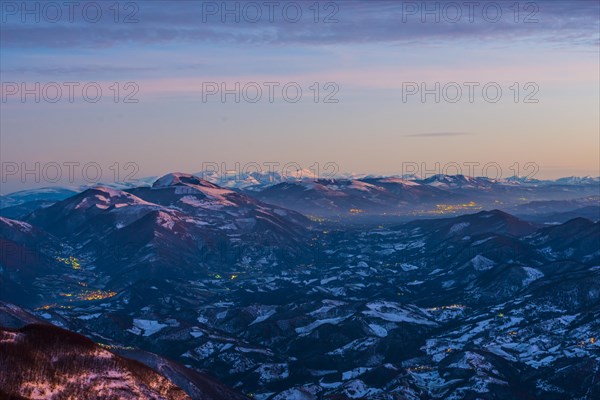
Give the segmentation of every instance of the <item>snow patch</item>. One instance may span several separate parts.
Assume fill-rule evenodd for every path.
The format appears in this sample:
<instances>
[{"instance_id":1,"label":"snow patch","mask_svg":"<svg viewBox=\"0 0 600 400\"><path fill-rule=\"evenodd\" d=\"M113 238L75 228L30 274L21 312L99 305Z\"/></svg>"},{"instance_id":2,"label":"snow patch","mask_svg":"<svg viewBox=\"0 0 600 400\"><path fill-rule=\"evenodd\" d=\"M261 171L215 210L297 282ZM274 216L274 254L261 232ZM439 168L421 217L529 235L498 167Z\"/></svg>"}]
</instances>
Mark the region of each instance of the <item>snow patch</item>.
<instances>
[{"instance_id":1,"label":"snow patch","mask_svg":"<svg viewBox=\"0 0 600 400\"><path fill-rule=\"evenodd\" d=\"M137 319L133 319L133 328L129 329L130 332L138 335L142 335L147 337L152 335L167 327L169 325L159 323L159 322L155 320Z\"/></svg>"},{"instance_id":2,"label":"snow patch","mask_svg":"<svg viewBox=\"0 0 600 400\"><path fill-rule=\"evenodd\" d=\"M529 267L522 267L523 269L527 274L526 278L523 281L523 285L526 286L535 281L544 277L545 276L542 272L537 269Z\"/></svg>"},{"instance_id":3,"label":"snow patch","mask_svg":"<svg viewBox=\"0 0 600 400\"><path fill-rule=\"evenodd\" d=\"M476 255L471 261L472 264L475 270L480 271L485 271L491 269L495 265L494 261L491 260L481 255Z\"/></svg>"},{"instance_id":4,"label":"snow patch","mask_svg":"<svg viewBox=\"0 0 600 400\"><path fill-rule=\"evenodd\" d=\"M459 223L455 224L450 228L449 233L450 234L455 234L463 230L469 226L471 224L467 222L461 222L463 223Z\"/></svg>"}]
</instances>

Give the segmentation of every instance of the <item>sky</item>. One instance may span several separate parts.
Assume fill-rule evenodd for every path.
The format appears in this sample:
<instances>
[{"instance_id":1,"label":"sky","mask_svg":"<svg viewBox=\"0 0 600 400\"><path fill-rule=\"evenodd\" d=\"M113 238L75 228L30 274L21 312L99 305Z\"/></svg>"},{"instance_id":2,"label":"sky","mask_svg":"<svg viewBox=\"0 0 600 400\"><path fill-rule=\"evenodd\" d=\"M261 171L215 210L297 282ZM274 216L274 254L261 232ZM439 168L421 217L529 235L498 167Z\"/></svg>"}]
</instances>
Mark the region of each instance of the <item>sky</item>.
<instances>
[{"instance_id":1,"label":"sky","mask_svg":"<svg viewBox=\"0 0 600 400\"><path fill-rule=\"evenodd\" d=\"M411 172L424 176L439 172L505 178L517 174L546 179L568 176L600 175L600 7L598 1L475 2L333 1L121 1L115 2L1 1L0 6L0 152L2 170L0 193L83 180L123 180L180 171L197 172L212 164L224 170L256 165L277 170L290 165L322 172L326 165L341 173L396 174Z\"/></svg>"}]
</instances>

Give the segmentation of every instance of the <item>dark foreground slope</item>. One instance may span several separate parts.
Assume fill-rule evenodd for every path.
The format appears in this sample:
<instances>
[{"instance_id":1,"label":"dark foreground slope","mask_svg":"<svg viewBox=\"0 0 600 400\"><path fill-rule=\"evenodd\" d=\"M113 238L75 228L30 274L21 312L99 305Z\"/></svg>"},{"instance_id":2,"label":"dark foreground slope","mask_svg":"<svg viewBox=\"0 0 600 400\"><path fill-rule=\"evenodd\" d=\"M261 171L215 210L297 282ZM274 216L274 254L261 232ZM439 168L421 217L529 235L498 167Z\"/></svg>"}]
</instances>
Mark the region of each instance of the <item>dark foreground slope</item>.
<instances>
[{"instance_id":1,"label":"dark foreground slope","mask_svg":"<svg viewBox=\"0 0 600 400\"><path fill-rule=\"evenodd\" d=\"M214 400L245 399L245 397L230 390L206 376L149 353L130 351L131 355L139 361L118 355L105 346L98 345L86 337L50 324L40 322L33 316L15 306L0 304L0 321L13 326L22 322L28 324L19 328L0 327L0 399L92 399L96 400L109 399L157 399L173 400L196 399ZM152 368L144 364L142 360L151 360ZM174 381L185 387L185 391L173 382Z\"/></svg>"},{"instance_id":2,"label":"dark foreground slope","mask_svg":"<svg viewBox=\"0 0 600 400\"><path fill-rule=\"evenodd\" d=\"M0 329L0 368L3 372L0 376L0 389L9 397L37 398L110 399L114 398L127 399L168 399L181 400L190 398L184 391L151 369L138 362L123 358L103 349L85 337L51 325L39 324L31 324L17 330L4 328Z\"/></svg>"}]
</instances>

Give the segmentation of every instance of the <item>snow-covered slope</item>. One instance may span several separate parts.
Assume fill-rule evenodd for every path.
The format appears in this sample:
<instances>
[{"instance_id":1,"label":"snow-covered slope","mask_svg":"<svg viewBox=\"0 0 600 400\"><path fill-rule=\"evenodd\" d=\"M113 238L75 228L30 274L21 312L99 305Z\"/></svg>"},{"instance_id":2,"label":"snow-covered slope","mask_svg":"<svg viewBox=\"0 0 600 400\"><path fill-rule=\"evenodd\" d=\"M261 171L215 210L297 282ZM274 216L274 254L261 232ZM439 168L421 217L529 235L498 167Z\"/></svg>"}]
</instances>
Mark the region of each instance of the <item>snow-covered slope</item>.
<instances>
[{"instance_id":1,"label":"snow-covered slope","mask_svg":"<svg viewBox=\"0 0 600 400\"><path fill-rule=\"evenodd\" d=\"M17 398L47 400L72 399L174 400L242 400L246 397L228 388L209 376L192 370L154 354L130 348L122 349L118 347L97 344L82 335L48 324L18 306L0 302L0 389L0 398Z\"/></svg>"}]
</instances>

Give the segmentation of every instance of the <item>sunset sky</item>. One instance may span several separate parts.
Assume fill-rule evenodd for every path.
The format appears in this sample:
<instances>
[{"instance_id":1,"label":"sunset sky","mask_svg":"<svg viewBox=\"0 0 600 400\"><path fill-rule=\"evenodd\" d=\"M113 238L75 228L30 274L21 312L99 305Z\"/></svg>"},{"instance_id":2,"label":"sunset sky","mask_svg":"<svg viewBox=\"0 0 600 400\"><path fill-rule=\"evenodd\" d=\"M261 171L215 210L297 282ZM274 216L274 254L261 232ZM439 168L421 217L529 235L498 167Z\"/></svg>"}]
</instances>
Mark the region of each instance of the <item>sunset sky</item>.
<instances>
[{"instance_id":1,"label":"sunset sky","mask_svg":"<svg viewBox=\"0 0 600 400\"><path fill-rule=\"evenodd\" d=\"M271 18L265 2L238 2L237 15L223 14L222 2L180 1L152 1L120 2L118 15L102 1L102 16L96 23L79 8L74 10L72 23L65 7L60 17L43 2L28 2L40 15L24 14L20 2L1 2L0 61L2 87L0 155L3 163L95 162L107 169L115 163L135 162L139 167L138 178L173 171L198 172L203 163L295 162L304 167L334 161L342 172L400 174L403 162L425 163L433 169L435 163L495 162L503 167L503 178L513 174L509 166L533 162L539 165L538 179L575 175L599 175L599 87L600 2L586 0L521 2L516 15L513 2L485 2L471 11L462 1L448 5L443 2L359 1L318 2L319 16L315 15L314 1L297 2L282 11L287 2L280 1ZM98 103L86 102L76 88L72 104L65 89L62 98L54 103L10 93L13 84L34 86L37 81L53 95L49 82L97 83L104 90ZM203 101L203 87L209 82L226 85L279 82L270 103L266 89L257 103L212 94ZM420 93L403 99L409 81L432 88L454 82L463 87L463 99L453 103L443 97L437 104L432 93L422 101ZM282 97L281 86L293 82L303 89L301 99L293 104ZM503 91L496 104L483 98L481 86L494 81ZM2 193L36 185L31 182L16 182L12 176L2 187ZM471 103L464 82L479 82ZM122 102L133 87L139 88L133 104ZM324 102L325 96L337 87L336 102ZM110 88L116 81L120 91L117 104ZM314 82L320 87L318 103L314 103ZM422 7L436 8L438 15L423 13ZM303 10L298 22L293 22L297 8ZM515 81L519 88L519 102L515 101ZM502 15L497 17L495 5L501 5ZM257 17L255 4L261 8L262 18ZM523 101L528 94L538 103ZM225 6L235 10L236 1ZM455 97L451 88L446 97Z\"/></svg>"}]
</instances>

